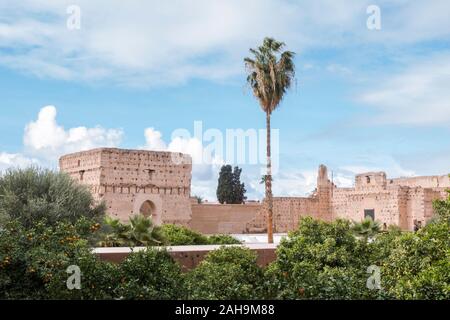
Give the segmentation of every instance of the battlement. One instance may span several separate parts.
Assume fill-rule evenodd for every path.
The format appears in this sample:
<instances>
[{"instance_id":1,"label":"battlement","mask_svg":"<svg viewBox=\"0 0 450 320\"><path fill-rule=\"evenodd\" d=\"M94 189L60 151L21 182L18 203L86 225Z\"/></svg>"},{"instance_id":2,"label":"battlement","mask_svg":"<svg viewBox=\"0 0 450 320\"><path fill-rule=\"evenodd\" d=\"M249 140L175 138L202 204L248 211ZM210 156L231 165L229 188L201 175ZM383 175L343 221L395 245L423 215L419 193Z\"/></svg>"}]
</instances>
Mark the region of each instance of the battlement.
<instances>
[{"instance_id":1,"label":"battlement","mask_svg":"<svg viewBox=\"0 0 450 320\"><path fill-rule=\"evenodd\" d=\"M70 175L75 179L88 185L97 184L115 186L134 186L181 187L190 188L191 181L192 161L191 156L180 153L148 151L144 150L131 150L112 148L100 148L66 155L60 158L60 169Z\"/></svg>"}]
</instances>

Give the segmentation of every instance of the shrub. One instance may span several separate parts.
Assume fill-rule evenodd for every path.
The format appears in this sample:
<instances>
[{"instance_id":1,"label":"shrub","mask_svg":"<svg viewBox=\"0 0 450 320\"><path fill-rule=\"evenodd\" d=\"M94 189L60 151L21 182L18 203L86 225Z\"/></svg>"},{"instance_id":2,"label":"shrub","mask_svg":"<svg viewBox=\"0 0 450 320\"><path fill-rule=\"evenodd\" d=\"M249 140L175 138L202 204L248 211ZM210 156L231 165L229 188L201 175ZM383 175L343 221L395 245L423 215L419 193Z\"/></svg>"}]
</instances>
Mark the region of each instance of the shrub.
<instances>
[{"instance_id":1,"label":"shrub","mask_svg":"<svg viewBox=\"0 0 450 320\"><path fill-rule=\"evenodd\" d=\"M187 276L187 285L190 299L226 300L247 299L260 299L264 297L264 282L263 271L256 263L256 254L248 249L240 247L222 247L221 249L210 252L197 268L190 272Z\"/></svg>"},{"instance_id":2,"label":"shrub","mask_svg":"<svg viewBox=\"0 0 450 320\"><path fill-rule=\"evenodd\" d=\"M450 299L450 190L447 200L436 200L433 204L436 214L433 220L417 232L382 236L377 238L372 245L377 248L373 251L378 254L377 260L381 266L382 293L383 297L399 299L441 299L446 300Z\"/></svg>"},{"instance_id":3,"label":"shrub","mask_svg":"<svg viewBox=\"0 0 450 320\"><path fill-rule=\"evenodd\" d=\"M219 235L213 235L208 237L182 226L170 224L166 224L156 229L157 238L161 240L164 244L169 246L194 245L214 245L241 244L242 242L232 236L223 234Z\"/></svg>"},{"instance_id":4,"label":"shrub","mask_svg":"<svg viewBox=\"0 0 450 320\"><path fill-rule=\"evenodd\" d=\"M447 199L443 200L435 200L433 204L433 207L436 213L437 220L444 221L448 223L450 223L450 189L448 190L447 191L448 195Z\"/></svg>"},{"instance_id":5,"label":"shrub","mask_svg":"<svg viewBox=\"0 0 450 320\"><path fill-rule=\"evenodd\" d=\"M62 300L60 299L93 300L103 300L118 299L120 295L117 288L120 283L120 265L102 261L89 251L84 251L78 255L77 259L70 263L79 267L81 271L81 289L69 290L66 283L70 274L65 272L57 272L46 286L48 294L48 298Z\"/></svg>"},{"instance_id":6,"label":"shrub","mask_svg":"<svg viewBox=\"0 0 450 320\"><path fill-rule=\"evenodd\" d=\"M35 223L34 227L27 229L18 221L9 221L0 232L0 299L177 299L185 296L184 284L180 268L165 251L149 249L144 252L131 253L122 264L114 264L102 261L93 254L87 240L94 235L99 226L94 221L83 218L73 224L62 222L58 223L54 226L48 226L43 222ZM81 290L69 290L66 284L70 275L66 271L68 267L74 265L81 269Z\"/></svg>"},{"instance_id":7,"label":"shrub","mask_svg":"<svg viewBox=\"0 0 450 320\"><path fill-rule=\"evenodd\" d=\"M121 284L118 290L119 295L124 299L133 299L172 300L185 298L184 280L182 276L180 267L165 250L160 250L149 248L144 251L133 253L121 264Z\"/></svg>"},{"instance_id":8,"label":"shrub","mask_svg":"<svg viewBox=\"0 0 450 320\"><path fill-rule=\"evenodd\" d=\"M162 236L161 236L158 228L154 226L151 218L147 218L142 215L136 215L129 218L130 222L129 224L123 224L117 219L105 217L101 232L101 239L98 244L99 246L104 247L147 246L158 245L162 244Z\"/></svg>"},{"instance_id":9,"label":"shrub","mask_svg":"<svg viewBox=\"0 0 450 320\"><path fill-rule=\"evenodd\" d=\"M373 297L374 293L369 291L366 287L366 283L368 276L366 272L369 265L369 250L366 243L355 238L351 229L350 221L339 220L329 223L314 220L310 218L301 219L298 231L290 233L288 238L283 240L277 250L277 260L268 268L266 275L270 282L270 294L273 298L296 299L360 299Z\"/></svg>"},{"instance_id":10,"label":"shrub","mask_svg":"<svg viewBox=\"0 0 450 320\"><path fill-rule=\"evenodd\" d=\"M25 228L22 223L16 220L9 221L0 232L0 298L7 299L28 299L67 298L72 296L66 286L67 275L66 270L69 265L79 265L85 262L102 264L92 254L87 241L100 226L94 221L82 218L74 224L66 222L60 222L53 226L49 226L45 222L36 222L32 228ZM83 296L87 289L82 292L78 292L78 297ZM95 294L90 293L85 296L95 297Z\"/></svg>"},{"instance_id":11,"label":"shrub","mask_svg":"<svg viewBox=\"0 0 450 320\"><path fill-rule=\"evenodd\" d=\"M386 232L382 232L376 236L373 241L369 244L370 254L370 261L375 265L380 266L383 262L390 254L396 244L396 240L403 234L400 228L394 226L390 226Z\"/></svg>"},{"instance_id":12,"label":"shrub","mask_svg":"<svg viewBox=\"0 0 450 320\"><path fill-rule=\"evenodd\" d=\"M16 219L26 227L30 229L36 221L42 222L44 219L48 225L55 225L57 222L66 221L74 223L80 218L85 217L92 219L100 219L106 213L104 204L96 205L88 189L84 186L80 185L65 174L37 168L29 168L27 169L19 169L9 170L0 177L0 217L3 223L11 219Z\"/></svg>"},{"instance_id":13,"label":"shrub","mask_svg":"<svg viewBox=\"0 0 450 320\"><path fill-rule=\"evenodd\" d=\"M379 221L375 221L370 217L366 217L363 221L359 222L353 222L352 229L353 233L357 236L360 237L366 241L366 242L380 233L381 229L381 225Z\"/></svg>"},{"instance_id":14,"label":"shrub","mask_svg":"<svg viewBox=\"0 0 450 320\"><path fill-rule=\"evenodd\" d=\"M158 232L161 236L164 242L164 244L173 246L182 245L205 245L209 244L208 238L199 233L198 233L187 228L182 226L170 224L166 224L161 226Z\"/></svg>"},{"instance_id":15,"label":"shrub","mask_svg":"<svg viewBox=\"0 0 450 320\"><path fill-rule=\"evenodd\" d=\"M229 235L222 234L220 235L213 235L208 237L208 243L212 245L228 245L237 244L241 244L243 243L239 240Z\"/></svg>"},{"instance_id":16,"label":"shrub","mask_svg":"<svg viewBox=\"0 0 450 320\"><path fill-rule=\"evenodd\" d=\"M445 221L440 221L428 225L415 233L405 233L395 239L393 243L390 251L386 258L381 261L382 281L383 293L385 297L399 299L441 299L446 300L450 299L450 245L449 224Z\"/></svg>"}]
</instances>

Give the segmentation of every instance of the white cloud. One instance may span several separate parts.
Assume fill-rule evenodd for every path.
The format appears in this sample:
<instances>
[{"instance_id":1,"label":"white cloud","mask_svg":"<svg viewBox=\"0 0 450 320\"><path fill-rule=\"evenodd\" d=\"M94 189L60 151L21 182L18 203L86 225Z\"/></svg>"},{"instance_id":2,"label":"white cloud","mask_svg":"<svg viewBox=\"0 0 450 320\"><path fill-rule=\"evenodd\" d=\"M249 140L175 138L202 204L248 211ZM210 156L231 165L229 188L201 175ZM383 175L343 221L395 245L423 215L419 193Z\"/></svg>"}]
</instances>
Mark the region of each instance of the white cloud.
<instances>
[{"instance_id":1,"label":"white cloud","mask_svg":"<svg viewBox=\"0 0 450 320\"><path fill-rule=\"evenodd\" d=\"M403 72L379 80L380 85L375 84L375 88L368 91L359 98L363 102L373 107L379 112L373 121L377 123L390 124L427 125L442 124L446 125L450 124L450 92L448 85L450 82L450 53L429 57L425 60L415 61L409 64Z\"/></svg>"},{"instance_id":2,"label":"white cloud","mask_svg":"<svg viewBox=\"0 0 450 320\"><path fill-rule=\"evenodd\" d=\"M273 191L274 195L279 196L306 196L312 193L316 187L317 183L317 170L292 170L294 171L279 174L274 177ZM265 186L261 185L262 189Z\"/></svg>"},{"instance_id":3,"label":"white cloud","mask_svg":"<svg viewBox=\"0 0 450 320\"><path fill-rule=\"evenodd\" d=\"M38 166L41 163L36 159L27 157L21 154L14 154L2 152L0 154L0 172L1 172L10 168L23 168L34 165Z\"/></svg>"},{"instance_id":4,"label":"white cloud","mask_svg":"<svg viewBox=\"0 0 450 320\"><path fill-rule=\"evenodd\" d=\"M288 0L214 0L130 1L80 0L75 3L81 7L81 30L70 31L66 27L66 8L73 1L29 0L21 1L3 0L0 6L0 48L15 49L0 51L0 63L38 76L85 81L114 79L119 84L131 85L178 84L192 78L215 80L228 79L243 72L242 57L265 36L273 36L287 42L293 50L300 52L313 48L332 46L337 48L359 44L376 43L398 45L439 38L450 35L450 21L447 16L448 2L444 0L436 0L432 2L390 1L380 1L382 13L382 31L370 33L365 26L366 8L373 1L346 1L324 0L295 2Z\"/></svg>"},{"instance_id":5,"label":"white cloud","mask_svg":"<svg viewBox=\"0 0 450 320\"><path fill-rule=\"evenodd\" d=\"M106 129L99 126L92 128L81 127L71 128L67 130L56 122L57 109L53 106L46 106L40 110L37 120L31 122L25 127L24 138L24 144L26 152L37 157L51 161L55 161L60 156L67 153L82 151L98 147L115 147L119 145L122 138L123 133L121 129Z\"/></svg>"},{"instance_id":6,"label":"white cloud","mask_svg":"<svg viewBox=\"0 0 450 320\"><path fill-rule=\"evenodd\" d=\"M162 139L162 133L158 131L153 128L149 128L145 129L144 134L146 143L147 144L143 147L140 148L145 149L157 151L163 151L167 149L167 147L165 143Z\"/></svg>"},{"instance_id":7,"label":"white cloud","mask_svg":"<svg viewBox=\"0 0 450 320\"><path fill-rule=\"evenodd\" d=\"M394 178L401 177L410 177L416 175L415 171L405 168L397 161L391 156L385 155L379 155L373 154L371 155L358 157L352 164L344 165L339 167L337 171L345 176L352 176L363 173L368 172L372 172L383 171L388 175L386 176Z\"/></svg>"}]
</instances>

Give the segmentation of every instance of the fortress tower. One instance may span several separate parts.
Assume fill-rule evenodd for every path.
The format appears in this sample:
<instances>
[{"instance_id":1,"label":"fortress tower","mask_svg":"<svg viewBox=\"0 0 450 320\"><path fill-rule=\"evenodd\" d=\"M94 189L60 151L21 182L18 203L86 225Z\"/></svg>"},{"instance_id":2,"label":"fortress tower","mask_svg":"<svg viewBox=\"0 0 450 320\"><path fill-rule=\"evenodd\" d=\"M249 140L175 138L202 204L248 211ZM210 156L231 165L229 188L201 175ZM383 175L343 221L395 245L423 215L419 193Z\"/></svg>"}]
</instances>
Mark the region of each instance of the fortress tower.
<instances>
[{"instance_id":1,"label":"fortress tower","mask_svg":"<svg viewBox=\"0 0 450 320\"><path fill-rule=\"evenodd\" d=\"M327 221L332 221L331 201L332 203L332 184L330 180L329 180L327 167L324 165L320 165L318 170L317 187L317 195L318 203L317 214L317 218Z\"/></svg>"},{"instance_id":2,"label":"fortress tower","mask_svg":"<svg viewBox=\"0 0 450 320\"><path fill-rule=\"evenodd\" d=\"M126 150L110 148L102 148L62 156L59 163L60 170L69 174L72 178L89 187L96 201L105 201L108 215L118 218L125 223L130 216L139 213L145 216L151 216L156 224L167 223L174 223L187 225L191 218L191 208L190 197L192 162L189 156L178 153L146 151L142 150Z\"/></svg>"}]
</instances>

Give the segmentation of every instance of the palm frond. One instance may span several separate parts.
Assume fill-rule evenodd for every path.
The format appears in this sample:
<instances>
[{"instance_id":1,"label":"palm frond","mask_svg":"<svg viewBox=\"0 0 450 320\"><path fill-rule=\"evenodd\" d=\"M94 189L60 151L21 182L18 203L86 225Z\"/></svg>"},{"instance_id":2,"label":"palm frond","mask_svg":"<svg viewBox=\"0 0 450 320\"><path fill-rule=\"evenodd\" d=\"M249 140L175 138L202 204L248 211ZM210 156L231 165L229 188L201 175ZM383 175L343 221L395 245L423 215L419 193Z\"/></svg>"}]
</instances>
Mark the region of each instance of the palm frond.
<instances>
[{"instance_id":1,"label":"palm frond","mask_svg":"<svg viewBox=\"0 0 450 320\"><path fill-rule=\"evenodd\" d=\"M253 57L246 57L244 61L248 74L247 79L247 83L252 90L254 95L258 100L264 112L271 113L278 107L288 89L291 87L295 77L295 68L293 60L295 56L295 52L287 51L282 52L285 44L272 38L264 38L263 45L255 49L249 50Z\"/></svg>"}]
</instances>

